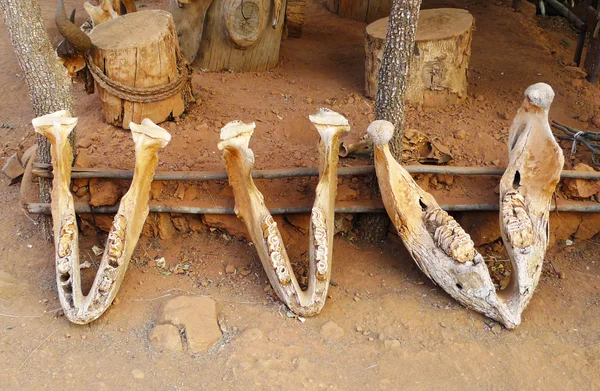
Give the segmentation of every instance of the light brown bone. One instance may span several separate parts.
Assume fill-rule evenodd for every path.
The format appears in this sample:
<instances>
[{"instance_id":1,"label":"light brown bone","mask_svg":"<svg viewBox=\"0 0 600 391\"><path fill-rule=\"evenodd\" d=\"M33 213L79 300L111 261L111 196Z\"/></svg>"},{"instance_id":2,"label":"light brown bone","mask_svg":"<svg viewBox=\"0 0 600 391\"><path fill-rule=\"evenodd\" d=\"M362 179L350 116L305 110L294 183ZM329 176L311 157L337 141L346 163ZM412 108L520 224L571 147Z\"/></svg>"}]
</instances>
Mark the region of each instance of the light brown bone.
<instances>
[{"instance_id":1,"label":"light brown bone","mask_svg":"<svg viewBox=\"0 0 600 391\"><path fill-rule=\"evenodd\" d=\"M463 305L482 313L491 318L500 321L509 327L513 327L510 311L506 307L496 296L495 289L482 256L474 249L474 245L468 234L463 230L453 218L440 208L434 197L420 188L405 169L392 157L388 144L393 134L394 128L389 121L374 121L367 130L373 140L376 171L383 201L387 212L409 252L421 270L432 280Z\"/></svg>"},{"instance_id":2,"label":"light brown bone","mask_svg":"<svg viewBox=\"0 0 600 391\"><path fill-rule=\"evenodd\" d=\"M337 170L339 143L339 136L350 129L348 122L342 115L326 109L322 109L315 115L309 117L320 133L319 155L320 159L319 167L320 177L316 192L316 196L312 211L310 229L308 290L302 291L294 274L280 234L276 224L265 205L263 196L256 187L251 176L254 163L254 153L247 147L256 124L248 124L238 121L231 122L221 129L221 141L218 146L223 152L230 183L233 189L235 198L235 212L245 224L253 241L270 282L280 299L295 313L300 316L310 316L318 314L325 304L331 275L334 229L334 207L337 188Z\"/></svg>"},{"instance_id":3,"label":"light brown bone","mask_svg":"<svg viewBox=\"0 0 600 391\"><path fill-rule=\"evenodd\" d=\"M84 3L84 7L86 11L89 15L92 21L94 27L100 24L119 17L118 12L114 9L112 0L99 0L99 6L92 5L89 1Z\"/></svg>"},{"instance_id":4,"label":"light brown bone","mask_svg":"<svg viewBox=\"0 0 600 391\"><path fill-rule=\"evenodd\" d=\"M68 112L60 111L55 113L36 118L32 122L36 131L48 138L52 145L51 149L53 170L52 213L54 228L56 267L56 275L60 301L66 317L74 323L85 324L95 320L105 312L115 298L126 272L129 261L137 242L149 210L148 206L150 186L158 161L158 149L165 147L170 139L170 134L147 119L140 125L130 123L135 146L136 161L133 179L129 190L122 199L107 240L103 257L93 284L87 296L82 295L77 228L73 199L69 189L70 183L72 152L68 137L77 124L77 118L72 118Z\"/></svg>"},{"instance_id":5,"label":"light brown bone","mask_svg":"<svg viewBox=\"0 0 600 391\"><path fill-rule=\"evenodd\" d=\"M509 154L509 163L500 183L500 225L504 244L511 259L512 269L511 281L506 290L518 304L518 318L529 302L539 281L549 238L549 212L552 196L559 181L564 162L562 150L555 140L548 122L548 112L554 97L554 92L548 84L538 83L526 88L525 98L515 117L509 132L508 150Z\"/></svg>"},{"instance_id":6,"label":"light brown bone","mask_svg":"<svg viewBox=\"0 0 600 391\"><path fill-rule=\"evenodd\" d=\"M482 257L475 249L471 239L452 217L442 210L433 197L418 186L409 174L391 155L388 145L394 130L393 125L386 121L374 121L367 130L375 146L375 165L382 196L386 209L406 247L418 265L425 274L454 298L466 307L478 311L510 328L516 327L521 321L521 314L532 295L539 278L547 241L547 228L550 199L559 177L563 162L562 154L552 135L548 124L547 113L551 100L547 85L534 85L526 91L526 98L511 127L509 148L510 164L501 182L501 225L505 242L511 258L513 274L509 288L497 294ZM520 171L520 181L514 181L516 171ZM545 109L536 105L544 104Z\"/></svg>"}]
</instances>

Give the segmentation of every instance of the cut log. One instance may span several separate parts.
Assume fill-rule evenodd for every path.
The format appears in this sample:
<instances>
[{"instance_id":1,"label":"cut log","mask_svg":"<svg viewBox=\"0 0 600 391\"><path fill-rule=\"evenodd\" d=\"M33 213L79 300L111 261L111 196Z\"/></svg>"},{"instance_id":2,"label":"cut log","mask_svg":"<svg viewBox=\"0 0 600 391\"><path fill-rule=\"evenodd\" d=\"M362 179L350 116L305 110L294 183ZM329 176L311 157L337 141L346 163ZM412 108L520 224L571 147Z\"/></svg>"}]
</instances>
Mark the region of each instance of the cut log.
<instances>
[{"instance_id":1,"label":"cut log","mask_svg":"<svg viewBox=\"0 0 600 391\"><path fill-rule=\"evenodd\" d=\"M286 15L286 19L287 33L289 37L298 38L302 36L302 30L305 19L306 0L289 0L287 4Z\"/></svg>"},{"instance_id":2,"label":"cut log","mask_svg":"<svg viewBox=\"0 0 600 391\"><path fill-rule=\"evenodd\" d=\"M432 9L421 11L415 41L415 52L410 61L406 95L406 102L415 106L436 107L457 104L467 97L467 74L474 20L471 14L467 11L459 9ZM388 18L383 18L367 26L365 34L365 49L366 53L365 70L365 96L374 99L377 94L379 71L383 54L388 24Z\"/></svg>"},{"instance_id":3,"label":"cut log","mask_svg":"<svg viewBox=\"0 0 600 391\"><path fill-rule=\"evenodd\" d=\"M327 0L326 5L328 10L344 18L348 18L370 23L384 17L389 16L392 4L392 0Z\"/></svg>"},{"instance_id":4,"label":"cut log","mask_svg":"<svg viewBox=\"0 0 600 391\"><path fill-rule=\"evenodd\" d=\"M188 77L187 68L180 54L177 35L172 17L168 12L160 10L151 10L132 13L104 23L94 28L90 34L93 44L89 59L95 64L96 72L92 69L102 106L103 116L108 123L128 129L130 122L141 122L143 118L148 118L157 123L180 116L193 98L191 94L191 81Z\"/></svg>"},{"instance_id":5,"label":"cut log","mask_svg":"<svg viewBox=\"0 0 600 391\"><path fill-rule=\"evenodd\" d=\"M279 59L280 44L282 36L286 0L221 0L213 3L206 14L205 25L197 60L199 68L211 71L255 72L268 70L277 66Z\"/></svg>"}]
</instances>

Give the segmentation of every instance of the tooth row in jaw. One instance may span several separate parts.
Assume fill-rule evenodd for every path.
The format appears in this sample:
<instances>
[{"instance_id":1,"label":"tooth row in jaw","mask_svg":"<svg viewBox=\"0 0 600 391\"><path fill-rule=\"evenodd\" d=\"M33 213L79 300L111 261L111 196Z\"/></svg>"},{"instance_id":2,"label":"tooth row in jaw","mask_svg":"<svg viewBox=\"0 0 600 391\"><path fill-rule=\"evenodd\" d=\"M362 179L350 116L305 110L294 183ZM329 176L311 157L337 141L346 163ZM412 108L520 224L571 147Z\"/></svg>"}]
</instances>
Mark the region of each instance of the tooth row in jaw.
<instances>
[{"instance_id":1,"label":"tooth row in jaw","mask_svg":"<svg viewBox=\"0 0 600 391\"><path fill-rule=\"evenodd\" d=\"M313 231L313 235L315 242L316 252L315 250L316 270L316 275L319 280L326 280L328 269L328 252L327 233L323 213L321 209L315 207L312 211L311 216L311 220Z\"/></svg>"},{"instance_id":2,"label":"tooth row in jaw","mask_svg":"<svg viewBox=\"0 0 600 391\"><path fill-rule=\"evenodd\" d=\"M274 269L280 283L283 284L288 284L291 280L289 272L286 266L285 266L282 254L282 240L277 229L277 225L272 216L267 214L263 219L262 224L263 233L271 263L272 268Z\"/></svg>"},{"instance_id":3,"label":"tooth row in jaw","mask_svg":"<svg viewBox=\"0 0 600 391\"><path fill-rule=\"evenodd\" d=\"M470 237L454 219L445 211L438 207L427 211L424 218L428 230L433 237L435 242L442 251L457 261L463 263L473 260L476 254L473 242Z\"/></svg>"},{"instance_id":4,"label":"tooth row in jaw","mask_svg":"<svg viewBox=\"0 0 600 391\"><path fill-rule=\"evenodd\" d=\"M127 222L125 217L121 215L116 215L113 221L112 227L108 237L107 259L108 263L103 273L102 279L99 284L98 289L101 295L106 295L110 290L118 274L118 268L122 263L122 258L125 241L125 231Z\"/></svg>"},{"instance_id":5,"label":"tooth row in jaw","mask_svg":"<svg viewBox=\"0 0 600 391\"><path fill-rule=\"evenodd\" d=\"M517 190L510 190L505 195L502 202L502 217L507 238L513 247L523 249L533 245L533 226L526 210L525 201L522 195Z\"/></svg>"}]
</instances>

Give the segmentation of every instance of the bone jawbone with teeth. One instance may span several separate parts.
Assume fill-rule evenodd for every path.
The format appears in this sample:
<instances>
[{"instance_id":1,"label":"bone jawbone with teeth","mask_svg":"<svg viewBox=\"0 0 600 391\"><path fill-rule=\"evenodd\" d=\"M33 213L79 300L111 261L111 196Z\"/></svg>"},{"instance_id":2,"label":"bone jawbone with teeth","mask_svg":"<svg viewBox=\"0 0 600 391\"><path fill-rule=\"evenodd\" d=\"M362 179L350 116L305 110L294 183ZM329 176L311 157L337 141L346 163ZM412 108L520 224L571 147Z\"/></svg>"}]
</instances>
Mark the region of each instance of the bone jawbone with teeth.
<instances>
[{"instance_id":1,"label":"bone jawbone with teeth","mask_svg":"<svg viewBox=\"0 0 600 391\"><path fill-rule=\"evenodd\" d=\"M560 177L564 162L562 150L555 140L548 122L548 113L555 94L550 86L544 83L536 83L525 90L525 98L513 121L509 134L509 163L500 183L500 200L501 204L500 223L503 240L512 264L511 283L507 289L516 303L519 316L528 304L539 281L549 237L549 212L552 196Z\"/></svg>"},{"instance_id":2,"label":"bone jawbone with teeth","mask_svg":"<svg viewBox=\"0 0 600 391\"><path fill-rule=\"evenodd\" d=\"M495 289L482 256L476 251L470 237L453 218L440 208L433 196L421 189L406 170L391 155L388 144L394 132L394 126L389 121L374 121L367 130L374 144L375 163L379 186L386 210L406 247L417 264L425 274L460 303L510 327L516 326L512 320L511 313L505 304L496 296Z\"/></svg>"},{"instance_id":3,"label":"bone jawbone with teeth","mask_svg":"<svg viewBox=\"0 0 600 391\"><path fill-rule=\"evenodd\" d=\"M319 168L320 176L310 220L309 270L308 287L307 291L302 291L293 272L286 250L276 223L266 207L263 196L254 184L251 175L254 164L254 153L247 147L256 124L248 124L238 121L231 122L221 129L221 141L218 146L223 152L229 178L235 197L235 213L245 224L253 241L270 282L280 299L296 314L302 316L310 316L318 314L325 303L331 275L333 238L334 208L337 186L337 167L340 135L350 129L348 122L342 115L326 109L321 109L316 115L308 117L320 133L319 154Z\"/></svg>"},{"instance_id":4,"label":"bone jawbone with teeth","mask_svg":"<svg viewBox=\"0 0 600 391\"><path fill-rule=\"evenodd\" d=\"M68 112L60 111L55 113L36 118L32 122L36 131L46 137L52 145L51 151L53 168L52 213L56 246L56 268L59 297L65 314L70 321L80 324L86 324L98 318L107 310L117 293L124 277L130 259L137 242L149 210L148 206L150 186L158 161L158 149L165 147L170 139L170 134L147 119L143 120L141 125L130 123L135 146L136 161L134 175L130 188L122 199L110 231L101 263L91 289L87 296L82 294L78 242L78 233L72 196L69 189L71 169L72 151L68 137L77 124L77 118L72 118Z\"/></svg>"}]
</instances>

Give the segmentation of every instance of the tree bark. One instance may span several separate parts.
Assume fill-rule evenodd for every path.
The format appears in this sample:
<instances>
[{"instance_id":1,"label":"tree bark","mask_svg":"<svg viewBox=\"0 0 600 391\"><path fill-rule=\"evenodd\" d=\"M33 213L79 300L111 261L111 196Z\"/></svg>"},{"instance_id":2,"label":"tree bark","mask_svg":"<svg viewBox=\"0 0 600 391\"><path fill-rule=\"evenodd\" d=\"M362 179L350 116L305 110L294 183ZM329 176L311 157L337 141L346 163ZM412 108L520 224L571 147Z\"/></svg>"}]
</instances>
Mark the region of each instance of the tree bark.
<instances>
[{"instance_id":1,"label":"tree bark","mask_svg":"<svg viewBox=\"0 0 600 391\"><path fill-rule=\"evenodd\" d=\"M37 0L0 0L0 5L4 14L4 19L14 50L17 59L25 77L33 107L34 113L36 117L60 110L67 110L73 115L73 101L71 93L71 82L66 70L59 62L50 43L41 14L40 8ZM37 150L39 163L51 163L50 144L43 136L37 135ZM39 178L40 190L40 202L50 202L51 179ZM45 236L50 240L52 233L52 221L46 217L42 222L42 228ZM75 133L69 137L74 148Z\"/></svg>"},{"instance_id":2,"label":"tree bark","mask_svg":"<svg viewBox=\"0 0 600 391\"><path fill-rule=\"evenodd\" d=\"M421 0L393 0L389 21L385 47L379 74L379 86L377 94L375 109L375 116L377 120L386 120L395 125L395 132L389 144L392 154L397 161L401 161L402 151L402 140L404 125L404 101L409 64L413 50ZM369 215L362 216L359 228L363 239L371 241L379 241L385 237L390 220L386 214ZM375 186L378 180L374 180Z\"/></svg>"},{"instance_id":3,"label":"tree bark","mask_svg":"<svg viewBox=\"0 0 600 391\"><path fill-rule=\"evenodd\" d=\"M390 148L395 159L400 161L402 152L402 140L404 125L404 103L410 59L413 52L415 38L421 0L393 0L382 63L379 73L379 87L376 100L375 111L376 120L389 120L395 127L394 135L390 143Z\"/></svg>"}]
</instances>

